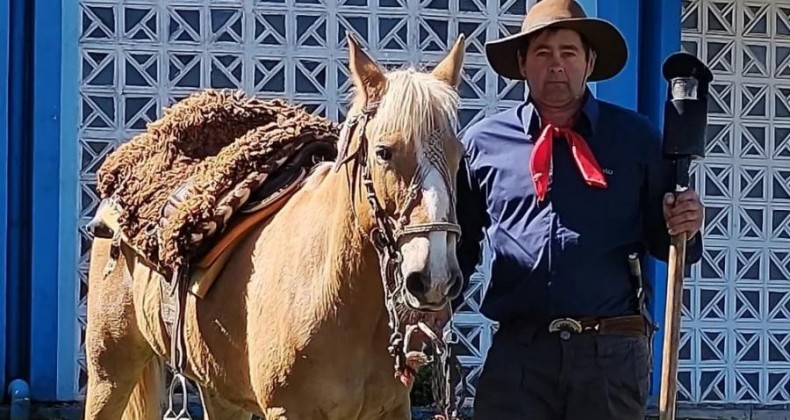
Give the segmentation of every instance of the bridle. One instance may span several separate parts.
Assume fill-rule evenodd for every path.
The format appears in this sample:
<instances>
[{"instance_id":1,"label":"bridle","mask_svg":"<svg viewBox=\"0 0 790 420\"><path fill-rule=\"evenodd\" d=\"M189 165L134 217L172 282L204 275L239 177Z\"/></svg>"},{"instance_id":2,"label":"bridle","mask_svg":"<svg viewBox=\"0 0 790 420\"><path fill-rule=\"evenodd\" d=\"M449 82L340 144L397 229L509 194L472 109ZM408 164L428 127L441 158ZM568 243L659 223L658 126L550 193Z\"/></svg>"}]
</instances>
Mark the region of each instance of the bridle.
<instances>
[{"instance_id":1,"label":"bridle","mask_svg":"<svg viewBox=\"0 0 790 420\"><path fill-rule=\"evenodd\" d=\"M385 295L385 301L391 333L388 348L389 353L394 359L395 377L409 376L406 360L410 336L417 327L430 338L435 353L439 356L437 368L442 377L434 377L433 392L440 409L447 419L455 418L456 406L450 394L451 388L448 362L450 357L448 344L453 341L450 327L447 334L441 340L422 322L407 328L405 337L400 331L400 322L395 304L405 289L405 282L400 267L403 259L398 246L404 237L435 232L446 232L460 237L461 231L455 213L455 201L453 185L441 147L438 141L440 133L433 133L432 139L425 145L424 152L425 159L421 159L407 189L406 201L396 210L395 216L389 215L379 201L374 188L367 154L368 140L366 130L367 123L376 113L379 102L366 103L360 113L350 117L342 124L335 171L343 164L353 159L358 166L367 201L377 226L370 232L370 239L379 256L379 264ZM440 172L451 199L450 212L447 222L409 223L408 216L421 194L421 188L426 177L434 167ZM347 155L350 141L355 130L360 130L359 146L354 153Z\"/></svg>"},{"instance_id":2,"label":"bridle","mask_svg":"<svg viewBox=\"0 0 790 420\"><path fill-rule=\"evenodd\" d=\"M440 147L437 141L428 142L424 154L426 159L422 160L414 174L407 189L408 193L405 202L396 212L396 217L392 217L385 213L375 194L367 156L368 139L365 131L367 123L376 113L379 102L374 102L366 105L360 113L349 118L343 123L340 136L339 157L335 167L336 171L341 164L355 158L360 167L363 185L366 190L367 199L377 220L389 221L393 244L406 236L441 231L461 235L460 227L455 221L454 189L447 165ZM445 222L430 222L415 224L408 223L408 215L419 197L421 186L432 168L436 168L441 175L452 200L449 221ZM356 129L360 129L360 146L356 152L343 158L347 152L352 134ZM438 140L440 133L436 132L432 135L432 140ZM380 229L386 230L383 226L379 225Z\"/></svg>"}]
</instances>

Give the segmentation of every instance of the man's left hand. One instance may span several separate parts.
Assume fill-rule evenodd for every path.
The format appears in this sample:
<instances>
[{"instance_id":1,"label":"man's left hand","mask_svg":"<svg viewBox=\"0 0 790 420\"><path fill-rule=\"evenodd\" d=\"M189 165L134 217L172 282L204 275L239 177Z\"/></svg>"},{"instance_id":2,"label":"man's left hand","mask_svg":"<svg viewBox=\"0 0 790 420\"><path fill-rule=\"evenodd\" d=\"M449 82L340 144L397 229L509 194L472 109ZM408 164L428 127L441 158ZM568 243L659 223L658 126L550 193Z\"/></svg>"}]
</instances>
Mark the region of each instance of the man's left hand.
<instances>
[{"instance_id":1,"label":"man's left hand","mask_svg":"<svg viewBox=\"0 0 790 420\"><path fill-rule=\"evenodd\" d=\"M664 217L671 236L685 232L689 240L701 230L703 221L703 206L696 191L691 190L687 190L679 194L668 193L664 196L663 209Z\"/></svg>"}]
</instances>

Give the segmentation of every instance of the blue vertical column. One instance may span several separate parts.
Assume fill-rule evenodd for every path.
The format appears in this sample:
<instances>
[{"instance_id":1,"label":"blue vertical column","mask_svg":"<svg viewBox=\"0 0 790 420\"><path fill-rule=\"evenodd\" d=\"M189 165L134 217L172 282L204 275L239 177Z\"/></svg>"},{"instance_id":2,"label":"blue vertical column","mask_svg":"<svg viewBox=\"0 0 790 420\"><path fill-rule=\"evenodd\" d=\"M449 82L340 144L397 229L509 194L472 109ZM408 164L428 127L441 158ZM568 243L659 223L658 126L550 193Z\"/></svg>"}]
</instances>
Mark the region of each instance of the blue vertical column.
<instances>
[{"instance_id":1,"label":"blue vertical column","mask_svg":"<svg viewBox=\"0 0 790 420\"><path fill-rule=\"evenodd\" d=\"M36 400L54 401L75 399L76 386L75 374L77 345L76 301L78 293L78 281L76 273L78 256L78 200L79 164L77 131L78 127L79 85L78 63L79 3L75 0L35 0L30 29L33 33L32 66L30 81L31 156L30 189L30 245L31 249L30 276L30 337L29 344L31 397Z\"/></svg>"},{"instance_id":2,"label":"blue vertical column","mask_svg":"<svg viewBox=\"0 0 790 420\"><path fill-rule=\"evenodd\" d=\"M59 346L57 354L58 379L56 392L58 400L72 400L77 394L77 355L79 344L79 335L77 331L77 309L80 284L77 272L80 248L79 223L79 193L80 183L79 134L80 80L79 67L81 58L78 44L80 33L80 6L78 0L61 0L60 20L61 24L59 61L60 67L60 91L59 104L60 108L59 135L60 149L59 230L59 259L57 280L58 288L58 340Z\"/></svg>"},{"instance_id":3,"label":"blue vertical column","mask_svg":"<svg viewBox=\"0 0 790 420\"><path fill-rule=\"evenodd\" d=\"M584 10L587 16L594 17L598 17L598 0L577 0ZM597 97L597 90L598 82L589 82L588 85L589 90Z\"/></svg>"},{"instance_id":4,"label":"blue vertical column","mask_svg":"<svg viewBox=\"0 0 790 420\"><path fill-rule=\"evenodd\" d=\"M7 213L8 205L8 147L9 143L8 128L8 75L9 53L8 49L9 41L9 19L10 5L8 0L0 0L0 41L0 80L0 380L5 381L5 371L6 349L5 335L7 326L6 321L6 310L7 284L6 275L7 271L6 254L8 247L7 227L8 223ZM4 383L1 389L5 389Z\"/></svg>"},{"instance_id":5,"label":"blue vertical column","mask_svg":"<svg viewBox=\"0 0 790 420\"><path fill-rule=\"evenodd\" d=\"M27 73L29 69L28 29L27 20L30 5L24 0L5 0L3 10L6 14L7 37L2 38L3 48L7 48L7 61L3 67L6 96L6 124L7 141L2 144L6 158L3 176L6 183L5 196L5 247L2 251L5 257L5 352L5 381L27 380L29 364L28 356L30 303L29 298L29 194L28 174L29 166L29 122L27 108L29 102Z\"/></svg>"},{"instance_id":6,"label":"blue vertical column","mask_svg":"<svg viewBox=\"0 0 790 420\"><path fill-rule=\"evenodd\" d=\"M642 13L640 17L642 27L641 36L641 48L645 53L640 56L639 91L639 111L649 117L659 129L663 130L663 109L667 94L667 85L661 71L664 60L671 54L681 50L681 16L682 6L680 0L642 0ZM667 268L666 263L651 258L648 262L647 271L652 280L654 295L649 309L656 321L660 324L664 323L667 286ZM660 386L660 377L663 347L663 328L654 336L654 371L652 380L651 399L655 404Z\"/></svg>"},{"instance_id":7,"label":"blue vertical column","mask_svg":"<svg viewBox=\"0 0 790 420\"><path fill-rule=\"evenodd\" d=\"M625 67L620 73L611 79L595 83L595 93L598 98L636 111L638 107L638 80L639 76L641 48L640 42L640 20L636 17L640 15L642 0L615 1L607 0L580 0L579 2L584 9L588 16L594 16L608 21L615 25L622 33L627 43L628 55Z\"/></svg>"},{"instance_id":8,"label":"blue vertical column","mask_svg":"<svg viewBox=\"0 0 790 420\"><path fill-rule=\"evenodd\" d=\"M62 2L54 0L35 0L32 15L33 31L31 87L32 105L30 112L32 120L31 130L32 144L31 201L31 253L30 378L32 399L51 401L56 400L58 376L57 358L58 354L58 317L75 317L74 313L61 313L58 303L59 284L58 280L60 233L60 187L62 182L69 182L60 178L61 120L61 72Z\"/></svg>"}]
</instances>

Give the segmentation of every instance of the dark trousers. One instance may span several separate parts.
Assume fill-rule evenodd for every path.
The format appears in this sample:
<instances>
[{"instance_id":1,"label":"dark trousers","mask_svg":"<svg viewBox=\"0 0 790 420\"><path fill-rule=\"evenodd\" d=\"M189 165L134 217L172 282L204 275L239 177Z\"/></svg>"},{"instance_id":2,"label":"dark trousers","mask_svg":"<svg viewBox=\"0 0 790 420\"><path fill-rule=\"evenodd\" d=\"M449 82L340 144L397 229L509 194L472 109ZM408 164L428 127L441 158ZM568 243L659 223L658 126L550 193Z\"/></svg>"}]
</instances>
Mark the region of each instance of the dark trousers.
<instances>
[{"instance_id":1,"label":"dark trousers","mask_svg":"<svg viewBox=\"0 0 790 420\"><path fill-rule=\"evenodd\" d=\"M474 420L506 420L513 419L550 420L644 420L652 362L648 338L644 336L577 334L550 333L546 330L532 327L517 329L502 328L495 336L476 388Z\"/></svg>"}]
</instances>

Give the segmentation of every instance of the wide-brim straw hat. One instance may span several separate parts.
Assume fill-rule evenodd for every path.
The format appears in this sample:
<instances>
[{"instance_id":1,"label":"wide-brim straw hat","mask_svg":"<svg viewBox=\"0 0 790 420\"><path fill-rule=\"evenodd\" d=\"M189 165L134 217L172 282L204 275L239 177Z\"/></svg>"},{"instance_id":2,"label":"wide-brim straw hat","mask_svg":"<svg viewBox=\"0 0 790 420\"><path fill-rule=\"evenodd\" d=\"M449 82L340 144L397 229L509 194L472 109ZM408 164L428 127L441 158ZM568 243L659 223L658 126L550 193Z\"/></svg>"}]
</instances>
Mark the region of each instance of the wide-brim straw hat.
<instances>
[{"instance_id":1,"label":"wide-brim straw hat","mask_svg":"<svg viewBox=\"0 0 790 420\"><path fill-rule=\"evenodd\" d=\"M595 66L588 80L597 81L608 79L619 73L625 65L627 58L627 47L624 37L614 25L602 19L588 17L582 8L575 0L542 0L531 7L526 15L520 32L503 38L486 43L486 57L493 70L504 77L517 80L523 80L519 65L517 52L522 46L526 38L540 30L548 28L569 29L576 31L587 40L597 56Z\"/></svg>"}]
</instances>

